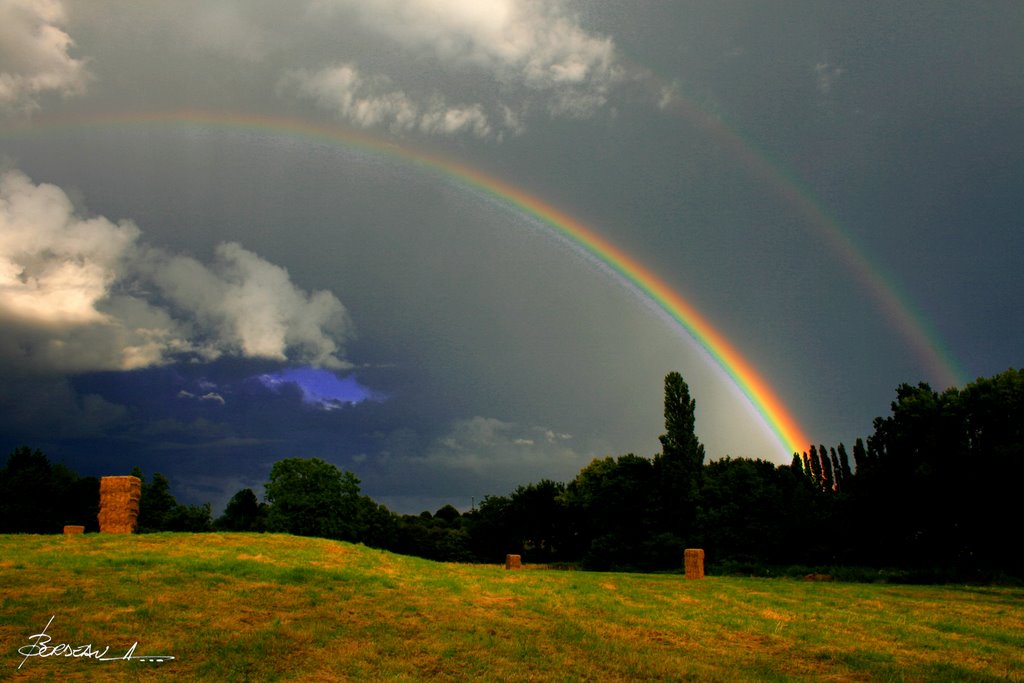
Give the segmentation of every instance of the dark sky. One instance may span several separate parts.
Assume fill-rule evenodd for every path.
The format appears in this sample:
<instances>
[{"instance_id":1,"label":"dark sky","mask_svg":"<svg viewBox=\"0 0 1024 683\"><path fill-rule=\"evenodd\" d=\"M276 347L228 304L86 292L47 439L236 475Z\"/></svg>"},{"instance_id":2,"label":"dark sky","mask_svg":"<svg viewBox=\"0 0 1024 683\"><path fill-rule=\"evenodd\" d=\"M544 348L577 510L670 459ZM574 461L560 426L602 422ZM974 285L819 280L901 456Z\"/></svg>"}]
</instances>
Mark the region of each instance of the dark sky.
<instances>
[{"instance_id":1,"label":"dark sky","mask_svg":"<svg viewBox=\"0 0 1024 683\"><path fill-rule=\"evenodd\" d=\"M460 0L137 2L0 1L0 450L31 444L86 475L164 472L180 500L221 505L241 487L261 487L275 459L321 457L359 475L365 492L401 513L459 505L545 477L566 481L594 457L658 451L663 375L680 370L697 401L697 429L710 457L758 457L786 463L790 454L737 386L683 328L530 212L411 157L421 155L486 174L570 216L624 251L691 305L755 368L811 440L830 445L868 435L900 383L926 381L939 390L1022 365L1024 282L1024 6L1017 2L969 3L727 2ZM279 125L249 125L269 116Z\"/></svg>"}]
</instances>

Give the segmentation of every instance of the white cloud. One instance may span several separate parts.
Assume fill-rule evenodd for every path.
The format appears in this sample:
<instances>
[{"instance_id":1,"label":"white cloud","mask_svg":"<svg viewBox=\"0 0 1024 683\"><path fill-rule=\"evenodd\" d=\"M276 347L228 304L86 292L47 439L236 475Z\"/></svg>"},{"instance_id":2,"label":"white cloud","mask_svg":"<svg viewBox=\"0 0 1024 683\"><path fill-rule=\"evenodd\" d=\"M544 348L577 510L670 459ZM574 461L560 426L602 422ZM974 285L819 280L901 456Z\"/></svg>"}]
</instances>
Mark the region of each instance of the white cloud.
<instances>
[{"instance_id":1,"label":"white cloud","mask_svg":"<svg viewBox=\"0 0 1024 683\"><path fill-rule=\"evenodd\" d=\"M364 25L411 48L431 50L444 59L481 67L510 82L520 81L533 88L542 89L568 84L590 83L599 86L613 79L615 68L614 44L610 39L589 34L561 9L561 3L525 0L377 0L372 3L359 3L359 14ZM348 0L338 0L341 5L348 4Z\"/></svg>"},{"instance_id":2,"label":"white cloud","mask_svg":"<svg viewBox=\"0 0 1024 683\"><path fill-rule=\"evenodd\" d=\"M477 104L459 107L448 107L441 102L437 102L422 113L419 122L419 129L424 132L450 135L465 131L469 131L478 137L489 137L492 131L481 106Z\"/></svg>"},{"instance_id":3,"label":"white cloud","mask_svg":"<svg viewBox=\"0 0 1024 683\"><path fill-rule=\"evenodd\" d=\"M197 400L201 402L213 402L225 405L226 401L221 394L214 392L209 392L201 396L195 394L183 389L177 393L177 398L182 399L190 399Z\"/></svg>"},{"instance_id":4,"label":"white cloud","mask_svg":"<svg viewBox=\"0 0 1024 683\"><path fill-rule=\"evenodd\" d=\"M550 443L555 443L572 439L572 435L567 433L558 433L548 429L543 429L537 428L537 431L542 431L546 440Z\"/></svg>"},{"instance_id":5,"label":"white cloud","mask_svg":"<svg viewBox=\"0 0 1024 683\"><path fill-rule=\"evenodd\" d=\"M664 85L659 88L657 105L660 110L664 110L681 99L680 98L678 82L674 82L668 85Z\"/></svg>"},{"instance_id":6,"label":"white cloud","mask_svg":"<svg viewBox=\"0 0 1024 683\"><path fill-rule=\"evenodd\" d=\"M570 446L571 436L542 427L526 428L517 424L487 417L476 416L472 418L454 421L447 434L437 440L428 450L425 458L410 459L419 466L466 471L487 479L502 480L527 467L536 481L542 478L562 479L572 476L593 458L593 454L579 454ZM531 436L539 432L546 438L540 441Z\"/></svg>"},{"instance_id":7,"label":"white cloud","mask_svg":"<svg viewBox=\"0 0 1024 683\"><path fill-rule=\"evenodd\" d=\"M340 118L362 128L385 127L396 133L415 131L431 134L451 135L468 132L479 137L489 137L492 129L480 104L450 106L436 93L424 103L418 103L401 91L392 88L389 80L383 77L364 77L354 64L346 63L320 69L314 72L295 70L288 73L280 85L283 90L293 86L300 95L315 101L323 108L333 111Z\"/></svg>"},{"instance_id":8,"label":"white cloud","mask_svg":"<svg viewBox=\"0 0 1024 683\"><path fill-rule=\"evenodd\" d=\"M832 90L835 84L844 73L844 69L840 66L836 66L826 63L817 63L814 68L818 89L821 94L828 95Z\"/></svg>"},{"instance_id":9,"label":"white cloud","mask_svg":"<svg viewBox=\"0 0 1024 683\"><path fill-rule=\"evenodd\" d=\"M563 7L562 3L524 0L377 0L371 3L352 0L321 0L313 5L321 11L349 10L360 25L395 42L415 59L427 54L439 61L445 70L459 69L480 74L497 83L508 93L539 97L551 116L589 117L606 104L610 88L623 78L623 68L619 65L613 40L587 32ZM507 102L494 101L488 105L495 110L508 109ZM529 107L517 106L515 118L519 118Z\"/></svg>"},{"instance_id":10,"label":"white cloud","mask_svg":"<svg viewBox=\"0 0 1024 683\"><path fill-rule=\"evenodd\" d=\"M458 421L453 424L449 434L438 441L439 445L444 449L450 451L474 452L514 441L514 437L510 438L508 435L516 425L496 419L477 416L473 418Z\"/></svg>"},{"instance_id":11,"label":"white cloud","mask_svg":"<svg viewBox=\"0 0 1024 683\"><path fill-rule=\"evenodd\" d=\"M307 293L292 283L286 270L231 242L217 247L214 263L208 266L191 257L175 255L139 243L140 230L130 222L114 223L102 217L81 218L64 192L54 185L34 183L18 170L0 174L0 318L6 331L0 340L0 359L28 367L59 372L137 368L167 362L184 354L208 360L224 354L298 361L333 368L346 368L340 344L350 329L345 309L337 298L325 291ZM203 399L216 400L209 392Z\"/></svg>"},{"instance_id":12,"label":"white cloud","mask_svg":"<svg viewBox=\"0 0 1024 683\"><path fill-rule=\"evenodd\" d=\"M348 367L338 356L341 349L337 341L347 332L348 322L344 307L333 294L322 290L309 295L291 283L287 270L265 260L236 243L224 243L216 248L214 264L208 266L191 257L167 254L161 250L149 249L138 265L141 274L154 284L173 309L180 311L193 319L196 324L213 335L201 348L210 357L226 352L280 360L291 358L317 365L335 368Z\"/></svg>"},{"instance_id":13,"label":"white cloud","mask_svg":"<svg viewBox=\"0 0 1024 683\"><path fill-rule=\"evenodd\" d=\"M115 224L104 218L84 219L75 216L71 202L61 188L46 184L35 185L28 177L18 171L9 171L0 176L0 306L7 314L53 324L62 323L77 324L108 321L108 316L98 310L95 304L106 296L117 275L120 261L139 235L138 228L127 222Z\"/></svg>"},{"instance_id":14,"label":"white cloud","mask_svg":"<svg viewBox=\"0 0 1024 683\"><path fill-rule=\"evenodd\" d=\"M74 46L73 40L60 27L66 19L63 5L57 0L0 0L0 110L28 113L38 108L37 96L45 92L52 91L66 96L83 94L90 77L84 61L70 57L68 50Z\"/></svg>"}]
</instances>

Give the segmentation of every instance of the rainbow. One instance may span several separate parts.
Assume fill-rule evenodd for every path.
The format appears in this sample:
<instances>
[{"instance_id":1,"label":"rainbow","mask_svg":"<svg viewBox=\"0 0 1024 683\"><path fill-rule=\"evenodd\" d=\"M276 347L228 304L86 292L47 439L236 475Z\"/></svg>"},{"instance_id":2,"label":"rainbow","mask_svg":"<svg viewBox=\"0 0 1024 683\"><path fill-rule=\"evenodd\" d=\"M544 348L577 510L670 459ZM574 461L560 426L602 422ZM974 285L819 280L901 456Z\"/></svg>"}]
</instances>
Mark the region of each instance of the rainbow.
<instances>
[{"instance_id":1,"label":"rainbow","mask_svg":"<svg viewBox=\"0 0 1024 683\"><path fill-rule=\"evenodd\" d=\"M411 146L399 145L359 131L294 118L246 113L214 112L199 110L178 110L160 112L88 115L69 118L48 118L37 120L33 128L47 130L96 126L155 124L193 124L251 130L313 139L393 159L443 175L457 184L479 192L528 215L594 259L640 293L695 340L737 387L775 437L786 454L802 451L811 442L796 420L767 382L741 354L698 310L653 272L626 252L568 213L511 184L476 168Z\"/></svg>"}]
</instances>

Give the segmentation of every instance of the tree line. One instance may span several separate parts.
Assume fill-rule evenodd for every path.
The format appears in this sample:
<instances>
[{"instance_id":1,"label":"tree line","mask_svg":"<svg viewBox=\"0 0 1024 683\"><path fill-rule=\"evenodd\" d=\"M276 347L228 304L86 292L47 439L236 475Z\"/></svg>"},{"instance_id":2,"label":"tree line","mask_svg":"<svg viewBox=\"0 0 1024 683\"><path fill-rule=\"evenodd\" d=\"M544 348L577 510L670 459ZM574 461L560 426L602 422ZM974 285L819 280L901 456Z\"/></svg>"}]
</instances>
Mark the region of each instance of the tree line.
<instances>
[{"instance_id":1,"label":"tree line","mask_svg":"<svg viewBox=\"0 0 1024 683\"><path fill-rule=\"evenodd\" d=\"M938 393L926 384L898 386L889 416L875 418L871 436L857 439L849 453L845 445L812 445L783 466L761 460L725 458L707 462L694 425L695 403L681 374L669 373L664 384L665 433L660 437L661 451L650 458L632 454L593 460L568 483L545 480L522 485L506 495L490 495L465 513L450 505L416 515L398 515L361 493L358 477L318 458L287 458L272 465L262 502L251 488L236 492L220 517L212 520L210 506L179 505L170 493L168 480L158 473L143 483L139 531L267 531L333 538L443 561L500 562L506 553L519 553L527 562L572 564L586 568L652 571L678 569L684 547L704 547L710 568L767 573L787 567L853 567L902 572L902 576L921 579L1024 577L1024 556L1016 542L1020 516L1016 496L1024 474L1024 372L1012 370ZM95 531L98 481L79 477L62 465L51 465L43 454L23 447L12 453L0 474L0 531L48 533L75 522Z\"/></svg>"}]
</instances>

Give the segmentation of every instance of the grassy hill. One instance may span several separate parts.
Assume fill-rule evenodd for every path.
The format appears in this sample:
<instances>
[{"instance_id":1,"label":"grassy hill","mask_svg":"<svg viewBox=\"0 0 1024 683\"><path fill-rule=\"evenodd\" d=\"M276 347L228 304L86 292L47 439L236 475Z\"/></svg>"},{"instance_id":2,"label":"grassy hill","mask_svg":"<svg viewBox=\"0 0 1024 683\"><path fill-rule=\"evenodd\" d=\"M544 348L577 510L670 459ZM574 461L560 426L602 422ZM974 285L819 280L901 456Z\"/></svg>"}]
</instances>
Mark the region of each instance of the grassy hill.
<instances>
[{"instance_id":1,"label":"grassy hill","mask_svg":"<svg viewBox=\"0 0 1024 683\"><path fill-rule=\"evenodd\" d=\"M1016 588L934 587L815 583L778 579L709 578L686 582L681 576L576 572L532 568L509 572L498 566L442 564L327 540L258 534L158 534L134 536L0 536L0 680L264 681L399 680L781 680L1024 680L1024 590ZM98 661L61 655L24 657L45 627L50 647L63 643L120 657L137 641L134 656L172 655L173 661Z\"/></svg>"}]
</instances>

